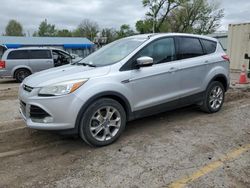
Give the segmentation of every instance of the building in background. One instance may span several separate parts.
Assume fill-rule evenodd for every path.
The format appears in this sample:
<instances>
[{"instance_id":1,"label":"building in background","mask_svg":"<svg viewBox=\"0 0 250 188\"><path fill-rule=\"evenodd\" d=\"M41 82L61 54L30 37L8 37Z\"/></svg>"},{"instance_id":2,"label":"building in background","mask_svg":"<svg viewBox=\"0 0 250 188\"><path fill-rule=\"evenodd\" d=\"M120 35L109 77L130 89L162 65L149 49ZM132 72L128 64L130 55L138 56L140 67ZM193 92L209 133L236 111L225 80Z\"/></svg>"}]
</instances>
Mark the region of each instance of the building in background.
<instances>
[{"instance_id":1,"label":"building in background","mask_svg":"<svg viewBox=\"0 0 250 188\"><path fill-rule=\"evenodd\" d=\"M7 46L7 48L12 48L29 47L33 46L48 47L53 47L61 49L66 51L70 53L71 54L76 54L80 56L80 57L84 57L90 54L91 53L95 50L95 45L91 41L86 38L66 37L20 37L4 36L0 36L0 44Z\"/></svg>"},{"instance_id":2,"label":"building in background","mask_svg":"<svg viewBox=\"0 0 250 188\"><path fill-rule=\"evenodd\" d=\"M229 25L228 36L228 48L227 52L230 58L230 68L233 69L237 69L237 70L241 69L242 65L245 64L250 70L249 60L245 59L245 54L248 54L250 57L250 23L242 23L240 24L231 24Z\"/></svg>"}]
</instances>

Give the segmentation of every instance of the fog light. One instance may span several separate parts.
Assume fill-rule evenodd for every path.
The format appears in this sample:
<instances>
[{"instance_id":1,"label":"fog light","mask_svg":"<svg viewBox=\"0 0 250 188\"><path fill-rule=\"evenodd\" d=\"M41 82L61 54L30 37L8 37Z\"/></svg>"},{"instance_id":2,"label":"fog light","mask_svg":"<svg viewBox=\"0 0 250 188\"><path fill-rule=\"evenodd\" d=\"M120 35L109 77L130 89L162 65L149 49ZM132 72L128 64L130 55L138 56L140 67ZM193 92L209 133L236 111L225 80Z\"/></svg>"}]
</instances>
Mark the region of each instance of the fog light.
<instances>
[{"instance_id":1,"label":"fog light","mask_svg":"<svg viewBox=\"0 0 250 188\"><path fill-rule=\"evenodd\" d=\"M52 123L53 122L53 118L51 117L46 117L43 119L43 123Z\"/></svg>"}]
</instances>

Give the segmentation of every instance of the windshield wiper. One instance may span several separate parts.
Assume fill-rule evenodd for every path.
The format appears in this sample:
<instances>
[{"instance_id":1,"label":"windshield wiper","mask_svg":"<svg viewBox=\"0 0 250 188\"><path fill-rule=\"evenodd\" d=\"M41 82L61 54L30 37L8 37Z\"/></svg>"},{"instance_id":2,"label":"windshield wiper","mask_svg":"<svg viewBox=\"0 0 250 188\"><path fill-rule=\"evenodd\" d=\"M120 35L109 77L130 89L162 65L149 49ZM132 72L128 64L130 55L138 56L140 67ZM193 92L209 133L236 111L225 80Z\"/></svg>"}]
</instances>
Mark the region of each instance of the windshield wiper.
<instances>
[{"instance_id":1,"label":"windshield wiper","mask_svg":"<svg viewBox=\"0 0 250 188\"><path fill-rule=\"evenodd\" d=\"M96 67L96 65L90 64L84 62L82 63L76 63L79 65L87 66L92 67Z\"/></svg>"}]
</instances>

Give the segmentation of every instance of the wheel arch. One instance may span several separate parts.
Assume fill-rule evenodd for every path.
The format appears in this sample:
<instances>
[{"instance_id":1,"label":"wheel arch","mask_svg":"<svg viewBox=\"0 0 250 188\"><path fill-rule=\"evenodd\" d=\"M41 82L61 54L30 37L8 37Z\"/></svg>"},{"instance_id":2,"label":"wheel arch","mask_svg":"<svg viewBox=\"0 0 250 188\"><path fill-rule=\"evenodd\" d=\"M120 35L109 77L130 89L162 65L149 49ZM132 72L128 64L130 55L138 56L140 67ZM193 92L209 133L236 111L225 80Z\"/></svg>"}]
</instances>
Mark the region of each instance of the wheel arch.
<instances>
[{"instance_id":1,"label":"wheel arch","mask_svg":"<svg viewBox=\"0 0 250 188\"><path fill-rule=\"evenodd\" d=\"M31 75L33 73L30 67L26 66L18 66L13 69L11 74L14 79L16 71L21 69L25 69L29 71L30 71Z\"/></svg>"},{"instance_id":2,"label":"wheel arch","mask_svg":"<svg viewBox=\"0 0 250 188\"><path fill-rule=\"evenodd\" d=\"M107 92L102 92L92 97L83 105L78 113L75 125L75 131L78 131L81 120L82 115L87 108L95 101L102 98L110 98L117 101L118 102L123 106L126 113L127 121L133 119L133 115L131 110L131 106L129 102L125 96L117 92L113 91L105 91Z\"/></svg>"},{"instance_id":3,"label":"wheel arch","mask_svg":"<svg viewBox=\"0 0 250 188\"><path fill-rule=\"evenodd\" d=\"M226 76L222 74L217 74L219 75L215 75L211 80L209 84L214 81L219 81L224 87L224 88L226 92L229 88L229 84L228 80Z\"/></svg>"}]
</instances>

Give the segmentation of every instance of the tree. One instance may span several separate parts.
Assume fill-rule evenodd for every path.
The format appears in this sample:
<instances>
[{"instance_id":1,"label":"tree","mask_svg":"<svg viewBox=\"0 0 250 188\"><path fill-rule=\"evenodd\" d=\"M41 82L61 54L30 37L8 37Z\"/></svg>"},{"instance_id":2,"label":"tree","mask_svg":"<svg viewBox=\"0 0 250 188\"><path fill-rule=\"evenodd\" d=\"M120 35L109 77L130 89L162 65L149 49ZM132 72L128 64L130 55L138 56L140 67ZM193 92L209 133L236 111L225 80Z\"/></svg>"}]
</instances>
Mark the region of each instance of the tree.
<instances>
[{"instance_id":1,"label":"tree","mask_svg":"<svg viewBox=\"0 0 250 188\"><path fill-rule=\"evenodd\" d=\"M117 34L115 30L111 28L104 28L101 32L101 36L103 37L107 37L107 43L114 42L112 41L116 40L117 36Z\"/></svg>"},{"instance_id":2,"label":"tree","mask_svg":"<svg viewBox=\"0 0 250 188\"><path fill-rule=\"evenodd\" d=\"M40 23L39 27L38 32L36 32L32 35L36 36L34 35L41 36L52 37L56 36L57 32L56 27L55 29L55 25L51 24L48 24L47 19L46 19Z\"/></svg>"},{"instance_id":3,"label":"tree","mask_svg":"<svg viewBox=\"0 0 250 188\"><path fill-rule=\"evenodd\" d=\"M153 20L151 19L146 19L144 20L140 20L136 22L136 30L141 34L148 33L152 33L153 31L153 26L152 28L153 24Z\"/></svg>"},{"instance_id":4,"label":"tree","mask_svg":"<svg viewBox=\"0 0 250 188\"><path fill-rule=\"evenodd\" d=\"M166 19L169 15L171 11L172 11L181 5L185 0L146 0L142 0L143 6L149 8L149 10L146 14L146 15L149 19L153 20L152 29L153 27L153 32L159 32L161 27ZM189 0L186 0L187 1Z\"/></svg>"},{"instance_id":5,"label":"tree","mask_svg":"<svg viewBox=\"0 0 250 188\"><path fill-rule=\"evenodd\" d=\"M61 37L72 37L72 32L66 29L61 29L63 30L59 30L58 29L57 34L56 36Z\"/></svg>"},{"instance_id":6,"label":"tree","mask_svg":"<svg viewBox=\"0 0 250 188\"><path fill-rule=\"evenodd\" d=\"M134 33L134 32L130 27L130 25L124 24L120 26L120 30L118 32L117 30L117 35L118 39L121 38L127 37L133 35Z\"/></svg>"},{"instance_id":7,"label":"tree","mask_svg":"<svg viewBox=\"0 0 250 188\"><path fill-rule=\"evenodd\" d=\"M21 24L15 20L10 20L7 25L5 29L5 35L8 36L24 36L23 32L23 28Z\"/></svg>"},{"instance_id":8,"label":"tree","mask_svg":"<svg viewBox=\"0 0 250 188\"><path fill-rule=\"evenodd\" d=\"M209 34L215 32L216 30L220 25L220 21L221 19L224 15L224 10L218 8L219 4L209 3L205 0L192 0L192 1L184 3L181 8L177 9L173 11L169 19L169 24L168 24L171 29L172 32L183 32L190 33L205 34Z\"/></svg>"},{"instance_id":9,"label":"tree","mask_svg":"<svg viewBox=\"0 0 250 188\"><path fill-rule=\"evenodd\" d=\"M78 37L86 37L92 41L93 41L94 37L96 37L96 36L99 31L99 27L97 23L88 19L84 19L79 25L75 31L74 30L73 36Z\"/></svg>"}]
</instances>

